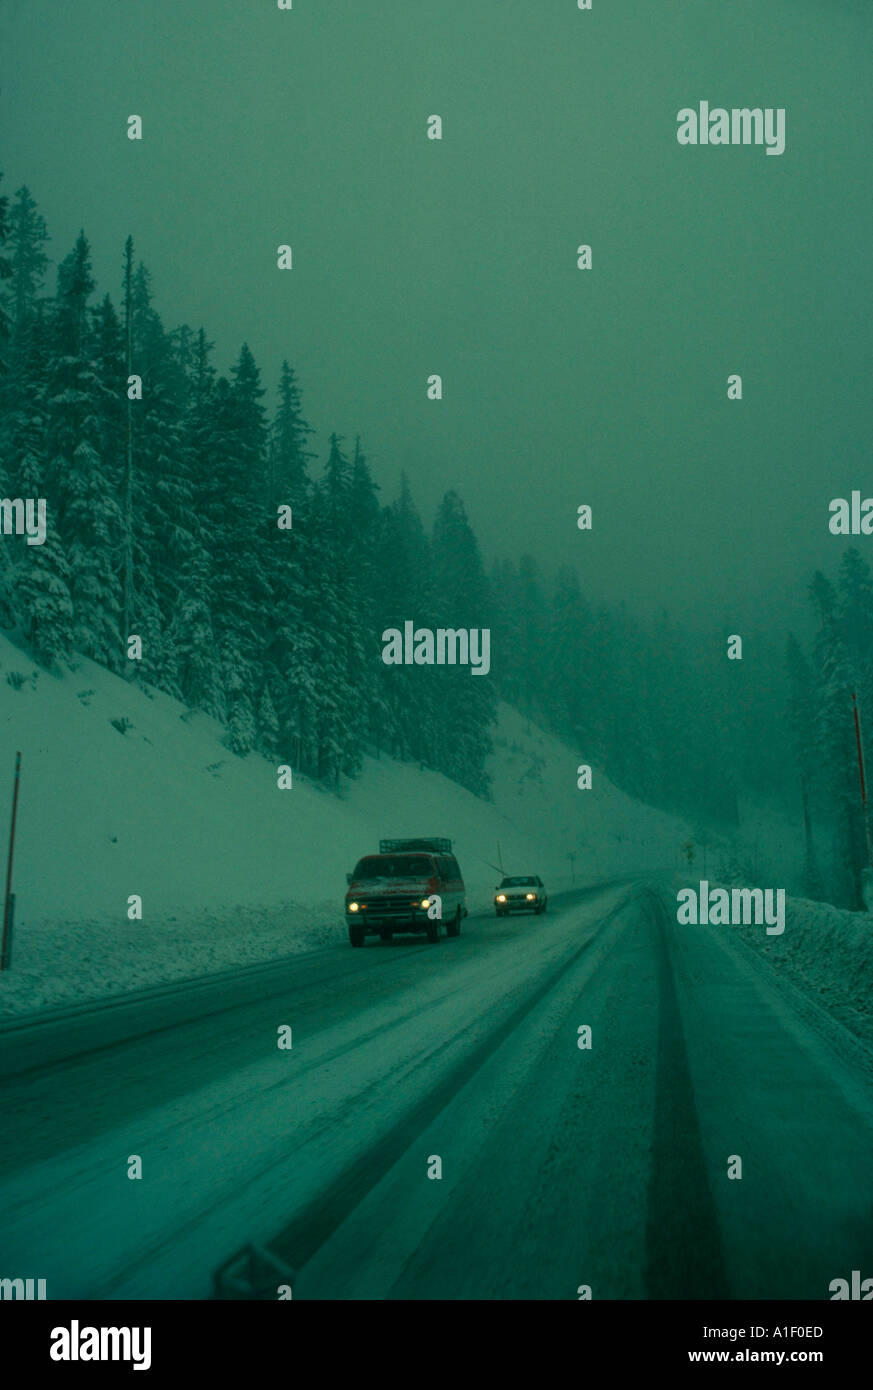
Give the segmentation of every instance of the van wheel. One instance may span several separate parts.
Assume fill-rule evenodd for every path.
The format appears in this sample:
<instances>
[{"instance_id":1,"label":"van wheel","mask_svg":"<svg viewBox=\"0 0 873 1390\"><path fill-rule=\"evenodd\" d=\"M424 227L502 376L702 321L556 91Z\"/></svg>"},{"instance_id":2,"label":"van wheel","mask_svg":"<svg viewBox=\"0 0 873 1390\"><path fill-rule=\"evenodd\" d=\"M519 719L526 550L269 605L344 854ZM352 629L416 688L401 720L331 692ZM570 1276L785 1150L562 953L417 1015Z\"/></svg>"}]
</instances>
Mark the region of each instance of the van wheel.
<instances>
[{"instance_id":1,"label":"van wheel","mask_svg":"<svg viewBox=\"0 0 873 1390\"><path fill-rule=\"evenodd\" d=\"M364 934L362 929L357 927L349 927L349 939L352 947L362 947L364 943Z\"/></svg>"},{"instance_id":2,"label":"van wheel","mask_svg":"<svg viewBox=\"0 0 873 1390\"><path fill-rule=\"evenodd\" d=\"M451 922L447 923L447 935L450 937L459 937L461 929L461 909L458 907L455 917Z\"/></svg>"},{"instance_id":3,"label":"van wheel","mask_svg":"<svg viewBox=\"0 0 873 1390\"><path fill-rule=\"evenodd\" d=\"M439 920L428 920L427 925L427 941L433 943L438 942L439 938L439 929L440 925Z\"/></svg>"}]
</instances>

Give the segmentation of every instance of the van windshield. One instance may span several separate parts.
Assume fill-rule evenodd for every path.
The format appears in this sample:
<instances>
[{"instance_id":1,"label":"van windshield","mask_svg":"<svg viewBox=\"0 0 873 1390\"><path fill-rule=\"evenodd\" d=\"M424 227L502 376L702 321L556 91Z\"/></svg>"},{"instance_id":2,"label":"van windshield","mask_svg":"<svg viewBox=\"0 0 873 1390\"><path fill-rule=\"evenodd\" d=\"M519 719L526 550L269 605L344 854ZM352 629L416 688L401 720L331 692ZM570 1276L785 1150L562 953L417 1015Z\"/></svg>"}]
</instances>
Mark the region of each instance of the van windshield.
<instances>
[{"instance_id":1,"label":"van windshield","mask_svg":"<svg viewBox=\"0 0 873 1390\"><path fill-rule=\"evenodd\" d=\"M414 878L429 877L435 874L433 863L426 855L397 855L395 856L369 856L359 861L353 875L353 879L373 879L382 877L393 878Z\"/></svg>"}]
</instances>

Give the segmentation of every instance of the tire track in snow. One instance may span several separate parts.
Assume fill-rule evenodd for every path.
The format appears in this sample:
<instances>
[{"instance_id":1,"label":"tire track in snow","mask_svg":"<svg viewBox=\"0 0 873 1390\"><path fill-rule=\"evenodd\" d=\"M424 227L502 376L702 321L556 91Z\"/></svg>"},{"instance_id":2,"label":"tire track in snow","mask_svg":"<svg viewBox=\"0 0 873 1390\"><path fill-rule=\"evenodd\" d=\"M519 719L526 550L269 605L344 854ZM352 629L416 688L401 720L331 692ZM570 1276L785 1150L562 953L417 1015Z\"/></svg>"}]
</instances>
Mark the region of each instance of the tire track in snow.
<instances>
[{"instance_id":1,"label":"tire track in snow","mask_svg":"<svg viewBox=\"0 0 873 1390\"><path fill-rule=\"evenodd\" d=\"M657 893L648 892L659 992L658 1057L652 1167L649 1187L646 1250L646 1286L649 1299L725 1299L729 1297L722 1242L715 1204L708 1184L705 1160L669 946L667 912Z\"/></svg>"},{"instance_id":2,"label":"tire track in snow","mask_svg":"<svg viewBox=\"0 0 873 1390\"><path fill-rule=\"evenodd\" d=\"M286 1265L298 1270L312 1258L385 1175L396 1161L434 1120L465 1084L490 1058L556 984L594 945L611 922L626 909L633 895L625 895L597 924L595 929L581 945L570 952L502 1022L432 1090L418 1102L363 1155L356 1158L304 1213L279 1232L268 1244L268 1250Z\"/></svg>"}]
</instances>

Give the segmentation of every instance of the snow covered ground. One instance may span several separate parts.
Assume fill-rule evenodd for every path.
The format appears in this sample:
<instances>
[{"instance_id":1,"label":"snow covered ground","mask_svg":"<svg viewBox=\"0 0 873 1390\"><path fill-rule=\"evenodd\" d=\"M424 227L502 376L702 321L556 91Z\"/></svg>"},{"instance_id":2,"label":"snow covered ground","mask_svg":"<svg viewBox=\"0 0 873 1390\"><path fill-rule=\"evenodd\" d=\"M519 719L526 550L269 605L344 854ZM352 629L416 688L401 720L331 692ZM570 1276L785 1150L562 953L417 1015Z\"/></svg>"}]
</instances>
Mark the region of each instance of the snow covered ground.
<instances>
[{"instance_id":1,"label":"snow covered ground","mask_svg":"<svg viewBox=\"0 0 873 1390\"><path fill-rule=\"evenodd\" d=\"M575 1299L583 1281L596 1298L716 1298L825 1299L834 1275L864 1267L873 1237L869 1182L873 1152L872 1055L803 1007L730 927L677 925L661 892L635 885L592 890L540 917L482 920L440 947L378 942L365 952L336 948L276 966L268 983L226 976L203 987L203 1002L188 988L75 1020L19 1027L0 1054L8 1125L0 1190L5 1270L46 1278L48 1298L208 1298L214 1270L245 1244L265 1245L293 1274L294 1299ZM743 1181L729 1181L729 1154L742 1156ZM277 1030L293 1025L293 1049L277 1048ZM141 1179L128 1180L131 1154L141 1158ZM579 1048L579 1025L591 1027L590 1048ZM439 1182L427 1176L434 1155L442 1162Z\"/></svg>"},{"instance_id":2,"label":"snow covered ground","mask_svg":"<svg viewBox=\"0 0 873 1390\"><path fill-rule=\"evenodd\" d=\"M493 802L483 801L439 774L386 759L368 759L362 776L336 796L299 777L290 791L278 790L275 765L256 754L240 760L225 746L222 726L160 693L148 693L85 659L63 676L40 671L8 638L0 636L0 862L5 876L8 812L15 750L23 755L13 886L17 896L13 969L0 977L0 1016L136 988L319 947L342 938L345 874L361 854L375 850L380 836L438 834L451 836L466 879L470 911L484 908L498 876L499 852L507 872L539 872L553 891L617 874L674 866L689 827L619 792L595 770L593 790L578 791L575 771L586 750L569 748L503 706L491 763ZM133 893L143 897L143 921L128 921L127 901Z\"/></svg>"},{"instance_id":3,"label":"snow covered ground","mask_svg":"<svg viewBox=\"0 0 873 1390\"><path fill-rule=\"evenodd\" d=\"M873 973L870 918L791 898L783 936L756 928L677 926L674 891L703 879L789 887L792 873L764 816L746 846L687 826L620 793L596 770L592 792L577 791L576 766L586 758L503 707L491 767L495 798L487 803L436 774L386 759L368 761L362 777L331 796L301 777L284 793L267 759L233 757L218 724L84 662L63 677L42 673L0 638L0 799L18 748L24 755L14 882L19 901L13 970L0 979L0 1010L13 1045L0 1049L10 1126L1 1191L7 1264L49 1278L49 1297L207 1297L214 1268L244 1243L262 1241L299 1273L294 1297L572 1297L583 1279L602 1297L823 1297L833 1274L858 1267L873 1230L864 1181L873 1154L870 1049L832 1021L832 1013L861 1034ZM473 918L460 938L437 947L377 942L366 952L346 948L341 909L346 870L383 835L449 834L467 879L472 914L486 907L498 870L541 872L554 894L571 881L601 884L534 919ZM49 1021L24 1018L30 1011L210 973L210 980ZM749 1166L742 1185L726 1181L726 1155L741 1153ZM127 921L127 896L143 896L144 920ZM430 1154L446 1162L442 1183L426 1178ZM143 1182L127 1180L130 1154L142 1156ZM293 1025L294 1049L277 1049L277 1029ZM217 975L242 964L274 960L254 973ZM593 1049L579 1049L579 1025L593 1028ZM634 875L656 887L603 882Z\"/></svg>"},{"instance_id":4,"label":"snow covered ground","mask_svg":"<svg viewBox=\"0 0 873 1390\"><path fill-rule=\"evenodd\" d=\"M873 997L873 917L836 908L827 904L797 898L788 900L785 932L780 936L768 936L758 927L742 927L735 930L760 951L775 969L782 971L805 993L814 997L853 1032L873 1041L873 1020L870 1001Z\"/></svg>"}]
</instances>

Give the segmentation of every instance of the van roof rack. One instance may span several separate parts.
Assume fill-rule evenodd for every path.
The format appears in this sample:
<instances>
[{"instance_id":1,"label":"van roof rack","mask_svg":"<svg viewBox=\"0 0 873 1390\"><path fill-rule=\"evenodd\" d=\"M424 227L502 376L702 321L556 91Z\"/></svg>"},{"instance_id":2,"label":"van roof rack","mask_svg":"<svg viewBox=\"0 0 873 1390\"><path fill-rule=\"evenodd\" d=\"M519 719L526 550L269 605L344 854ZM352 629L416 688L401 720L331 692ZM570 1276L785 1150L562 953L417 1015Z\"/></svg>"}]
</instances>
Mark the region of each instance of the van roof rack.
<instances>
[{"instance_id":1,"label":"van roof rack","mask_svg":"<svg viewBox=\"0 0 873 1390\"><path fill-rule=\"evenodd\" d=\"M409 851L434 852L444 854L452 854L452 839L441 837L424 837L426 838L402 839L381 839L379 843L379 853L384 854Z\"/></svg>"}]
</instances>

